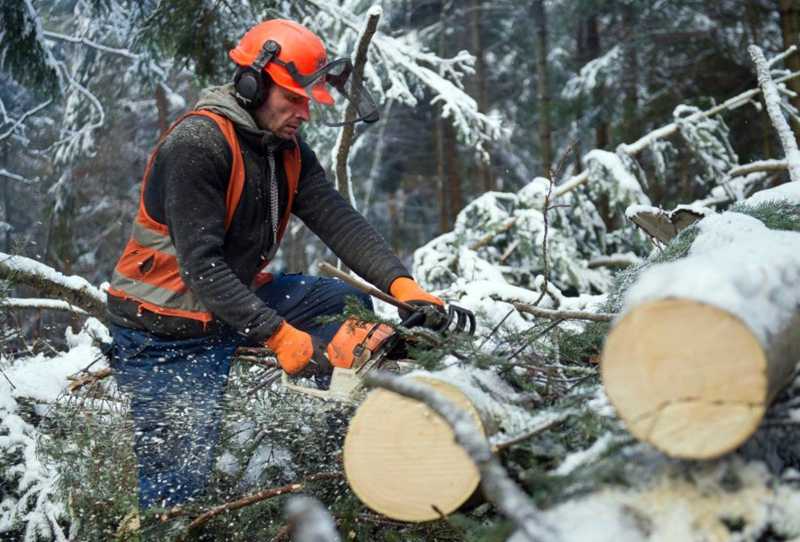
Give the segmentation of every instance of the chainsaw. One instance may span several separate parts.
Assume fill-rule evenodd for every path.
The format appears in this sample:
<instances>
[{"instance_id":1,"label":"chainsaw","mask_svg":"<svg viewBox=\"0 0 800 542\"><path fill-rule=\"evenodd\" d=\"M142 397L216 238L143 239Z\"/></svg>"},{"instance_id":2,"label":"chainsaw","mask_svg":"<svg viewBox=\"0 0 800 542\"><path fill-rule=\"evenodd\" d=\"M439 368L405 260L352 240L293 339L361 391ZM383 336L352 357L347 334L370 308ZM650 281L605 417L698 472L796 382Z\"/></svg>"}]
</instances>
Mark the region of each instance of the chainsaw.
<instances>
[{"instance_id":1,"label":"chainsaw","mask_svg":"<svg viewBox=\"0 0 800 542\"><path fill-rule=\"evenodd\" d=\"M274 357L264 355L265 349L242 347L236 350L235 359L267 367L269 371L265 377L251 393L268 386L280 379L283 387L291 391L322 399L343 402L351 402L355 400L364 375L373 370L381 368L394 358L404 339L400 334L386 331L387 325L373 325L360 343L353 346L352 363L349 367L334 366L329 382L317 382L317 388L296 384L293 378L280 369ZM335 277L363 292L395 306L408 315L400 324L404 328L424 327L438 333L464 333L474 335L476 325L474 315L469 310L450 304L445 312L429 305L418 306L404 302L352 277L327 263L322 262L317 266L322 273Z\"/></svg>"}]
</instances>

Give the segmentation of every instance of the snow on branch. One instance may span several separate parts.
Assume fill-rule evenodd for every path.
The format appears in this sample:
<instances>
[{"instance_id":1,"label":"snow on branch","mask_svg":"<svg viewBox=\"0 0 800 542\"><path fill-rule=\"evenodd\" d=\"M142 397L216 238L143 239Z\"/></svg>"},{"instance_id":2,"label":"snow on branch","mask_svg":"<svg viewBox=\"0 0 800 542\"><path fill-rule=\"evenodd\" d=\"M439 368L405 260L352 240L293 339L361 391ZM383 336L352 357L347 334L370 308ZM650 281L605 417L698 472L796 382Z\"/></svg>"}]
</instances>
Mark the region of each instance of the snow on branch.
<instances>
[{"instance_id":1,"label":"snow on branch","mask_svg":"<svg viewBox=\"0 0 800 542\"><path fill-rule=\"evenodd\" d=\"M84 310L63 300L32 298L7 298L0 300L0 306L4 308L23 309L45 309L72 312L85 316L89 314Z\"/></svg>"},{"instance_id":2,"label":"snow on branch","mask_svg":"<svg viewBox=\"0 0 800 542\"><path fill-rule=\"evenodd\" d=\"M119 55L132 60L138 60L140 57L126 49L120 49L107 46L97 43L87 38L83 37L68 36L66 35L50 31L44 31L43 35L50 39L70 42L85 45L103 52Z\"/></svg>"},{"instance_id":3,"label":"snow on branch","mask_svg":"<svg viewBox=\"0 0 800 542\"><path fill-rule=\"evenodd\" d=\"M384 71L389 83L389 90L383 91L384 84L375 70L365 70L372 87L386 100L396 100L413 107L418 99L409 85L408 76L421 83L434 93L431 104L441 104L443 117L451 121L466 144L476 146L480 151L483 143L498 138L502 132L499 120L479 112L477 102L460 87L463 76L472 74L475 57L465 50L450 58L442 58L414 42L410 36L394 37L377 32L372 40L371 56ZM321 0L306 0L306 3L329 16L355 35L361 35L363 25L349 12L334 3Z\"/></svg>"},{"instance_id":4,"label":"snow on branch","mask_svg":"<svg viewBox=\"0 0 800 542\"><path fill-rule=\"evenodd\" d=\"M0 168L0 176L5 177L18 182L28 184L33 184L39 181L39 178L29 179L25 177L15 173L9 171L3 168Z\"/></svg>"},{"instance_id":5,"label":"snow on branch","mask_svg":"<svg viewBox=\"0 0 800 542\"><path fill-rule=\"evenodd\" d=\"M296 542L340 542L341 538L338 533L333 519L330 514L317 499L306 496L297 496L289 499L286 508L286 516L292 528L292 539Z\"/></svg>"},{"instance_id":6,"label":"snow on branch","mask_svg":"<svg viewBox=\"0 0 800 542\"><path fill-rule=\"evenodd\" d=\"M800 153L793 133L786 119L781 112L781 100L776 86L769 72L769 66L761 49L757 45L752 45L747 49L756 66L759 84L764 94L764 99L770 119L779 136L786 155L790 177L792 181L800 181Z\"/></svg>"},{"instance_id":7,"label":"snow on branch","mask_svg":"<svg viewBox=\"0 0 800 542\"><path fill-rule=\"evenodd\" d=\"M13 122L12 126L0 135L0 141L1 141L12 135L25 121L28 117L32 116L49 105L53 100L47 100L26 112L21 115L20 118ZM3 121L10 121L11 119L5 115L5 110L3 107L4 117Z\"/></svg>"},{"instance_id":8,"label":"snow on branch","mask_svg":"<svg viewBox=\"0 0 800 542\"><path fill-rule=\"evenodd\" d=\"M531 502L529 497L514 483L493 453L487 441L476 429L475 422L471 416L428 386L384 372L374 372L365 376L365 384L383 388L401 395L424 403L439 415L451 426L456 440L464 449L480 471L482 488L485 498L493 503L500 512L509 517L530 542L552 542L558 540L557 532L546 523L541 513Z\"/></svg>"},{"instance_id":9,"label":"snow on branch","mask_svg":"<svg viewBox=\"0 0 800 542\"><path fill-rule=\"evenodd\" d=\"M39 292L50 297L59 298L65 303L79 307L102 321L105 317L106 294L91 284L85 279L76 275L66 276L50 267L30 258L0 252L0 280L6 280L14 284L23 284L33 288Z\"/></svg>"},{"instance_id":10,"label":"snow on branch","mask_svg":"<svg viewBox=\"0 0 800 542\"><path fill-rule=\"evenodd\" d=\"M761 172L783 171L788 169L788 162L785 160L761 160L738 166L733 168L728 172L727 176L729 179L746 176L752 173Z\"/></svg>"}]
</instances>

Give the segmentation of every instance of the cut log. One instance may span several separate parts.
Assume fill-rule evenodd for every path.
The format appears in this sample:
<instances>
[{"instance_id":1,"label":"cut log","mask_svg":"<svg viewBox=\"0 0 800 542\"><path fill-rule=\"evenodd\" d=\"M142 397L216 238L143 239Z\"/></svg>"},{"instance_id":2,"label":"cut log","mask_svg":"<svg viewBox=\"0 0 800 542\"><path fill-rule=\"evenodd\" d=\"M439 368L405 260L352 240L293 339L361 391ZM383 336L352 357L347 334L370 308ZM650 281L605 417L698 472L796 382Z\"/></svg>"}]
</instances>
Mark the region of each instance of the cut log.
<instances>
[{"instance_id":1,"label":"cut log","mask_svg":"<svg viewBox=\"0 0 800 542\"><path fill-rule=\"evenodd\" d=\"M737 448L756 430L772 399L788 383L800 356L800 233L772 231L755 219L731 212L704 219L688 258L647 269L629 293L623 313L608 335L602 357L602 378L607 395L634 436L675 457L697 459L714 458Z\"/></svg>"},{"instance_id":2,"label":"cut log","mask_svg":"<svg viewBox=\"0 0 800 542\"><path fill-rule=\"evenodd\" d=\"M437 519L458 509L475 493L480 481L478 470L466 453L455 441L453 432L447 423L423 403L406 398L387 390L379 389L371 392L357 410L350 422L344 445L343 458L346 477L354 493L371 509L394 519L413 522L419 522ZM513 436L524 433L541 421L533 417L522 407L512 404L516 394L491 371L472 370L464 371L452 368L436 373L415 373L406 377L425 383L468 412L475 422L477 430L487 437L493 435Z\"/></svg>"}]
</instances>

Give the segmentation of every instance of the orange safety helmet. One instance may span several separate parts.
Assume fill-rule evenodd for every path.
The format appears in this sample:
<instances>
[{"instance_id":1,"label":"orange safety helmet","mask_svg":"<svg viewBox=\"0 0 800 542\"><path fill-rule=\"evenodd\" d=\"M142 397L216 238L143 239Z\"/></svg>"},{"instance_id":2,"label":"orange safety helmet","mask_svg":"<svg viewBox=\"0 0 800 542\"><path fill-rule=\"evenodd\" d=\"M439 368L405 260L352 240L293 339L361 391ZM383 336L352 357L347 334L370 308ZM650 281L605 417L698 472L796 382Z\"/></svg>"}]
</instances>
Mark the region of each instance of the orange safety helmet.
<instances>
[{"instance_id":1,"label":"orange safety helmet","mask_svg":"<svg viewBox=\"0 0 800 542\"><path fill-rule=\"evenodd\" d=\"M229 51L230 58L242 68L255 68L257 73L260 68L268 73L274 83L294 93L310 98L327 105L333 104L334 100L326 87L325 77L317 77L310 83L303 80L328 65L326 49L321 39L315 34L303 26L291 20L275 19L262 22L248 30L235 47ZM277 51L268 51L266 46L269 41L278 44ZM256 101L261 102L265 96L257 96ZM266 64L262 67L258 65L260 60ZM271 52L272 56L264 58ZM261 105L257 102L254 107Z\"/></svg>"}]
</instances>

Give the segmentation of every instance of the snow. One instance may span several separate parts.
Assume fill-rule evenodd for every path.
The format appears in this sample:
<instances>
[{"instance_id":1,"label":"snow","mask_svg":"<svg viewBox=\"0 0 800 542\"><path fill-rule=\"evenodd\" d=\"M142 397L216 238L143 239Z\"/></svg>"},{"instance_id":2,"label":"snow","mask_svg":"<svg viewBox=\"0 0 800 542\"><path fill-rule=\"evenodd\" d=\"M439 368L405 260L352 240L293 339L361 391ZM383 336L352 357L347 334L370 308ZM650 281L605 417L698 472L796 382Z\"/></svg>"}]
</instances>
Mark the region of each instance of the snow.
<instances>
[{"instance_id":1,"label":"snow","mask_svg":"<svg viewBox=\"0 0 800 542\"><path fill-rule=\"evenodd\" d=\"M762 344L767 344L777 327L787 323L800 305L800 232L770 230L757 219L738 213L726 212L721 214L708 216L698 223L699 233L686 258L652 267L645 271L626 295L623 313L643 302L673 297L691 299L709 304L727 311L743 320ZM691 280L674 280L677 276L691 277Z\"/></svg>"},{"instance_id":2,"label":"snow","mask_svg":"<svg viewBox=\"0 0 800 542\"><path fill-rule=\"evenodd\" d=\"M770 202L774 202L783 200L796 205L800 205L800 182L795 181L793 182L785 183L776 187L760 191L755 193L743 202L749 205L756 205Z\"/></svg>"},{"instance_id":3,"label":"snow","mask_svg":"<svg viewBox=\"0 0 800 542\"><path fill-rule=\"evenodd\" d=\"M0 369L4 374L0 380L0 450L10 458L19 453L20 463L6 463L7 469L0 479L7 490L0 508L0 534L22 526L25 541L39 540L41 536L61 540L65 538L58 528L55 520L67 516L65 504L56 499L55 477L40 460L37 452L38 430L24 419L18 405L18 399L32 400L44 404L54 404L64 392L68 383L67 377L81 370L101 356L100 352L93 344L93 338L108 333L97 320L90 319L79 333L67 332L68 351L50 358L42 354L17 360L13 362L0 357ZM103 361L94 365L95 370L107 366Z\"/></svg>"},{"instance_id":4,"label":"snow","mask_svg":"<svg viewBox=\"0 0 800 542\"><path fill-rule=\"evenodd\" d=\"M38 276L69 289L83 292L94 298L100 303L105 304L106 300L106 294L83 278L75 275L67 276L33 259L22 256L8 254L0 252L0 264L9 269L20 273Z\"/></svg>"},{"instance_id":5,"label":"snow","mask_svg":"<svg viewBox=\"0 0 800 542\"><path fill-rule=\"evenodd\" d=\"M590 448L573 453L565 457L559 466L555 469L554 474L562 476L569 475L582 465L595 460L606 452L616 441L615 437L611 433L606 433L598 439L595 442Z\"/></svg>"},{"instance_id":6,"label":"snow","mask_svg":"<svg viewBox=\"0 0 800 542\"><path fill-rule=\"evenodd\" d=\"M755 462L745 463L738 458L694 469L690 477L680 464L658 462L654 464L645 484L630 489L620 488L607 489L582 498L574 499L545 512L545 516L552 524L561 526L561 542L604 541L636 541L669 542L679 540L757 540L768 527L772 528L777 539L795 539L800 533L800 523L797 518L798 494L787 485L773 486L769 474L761 463ZM726 486L725 477L734 472L737 481L735 489ZM741 525L740 531L734 537L726 521Z\"/></svg>"}]
</instances>

